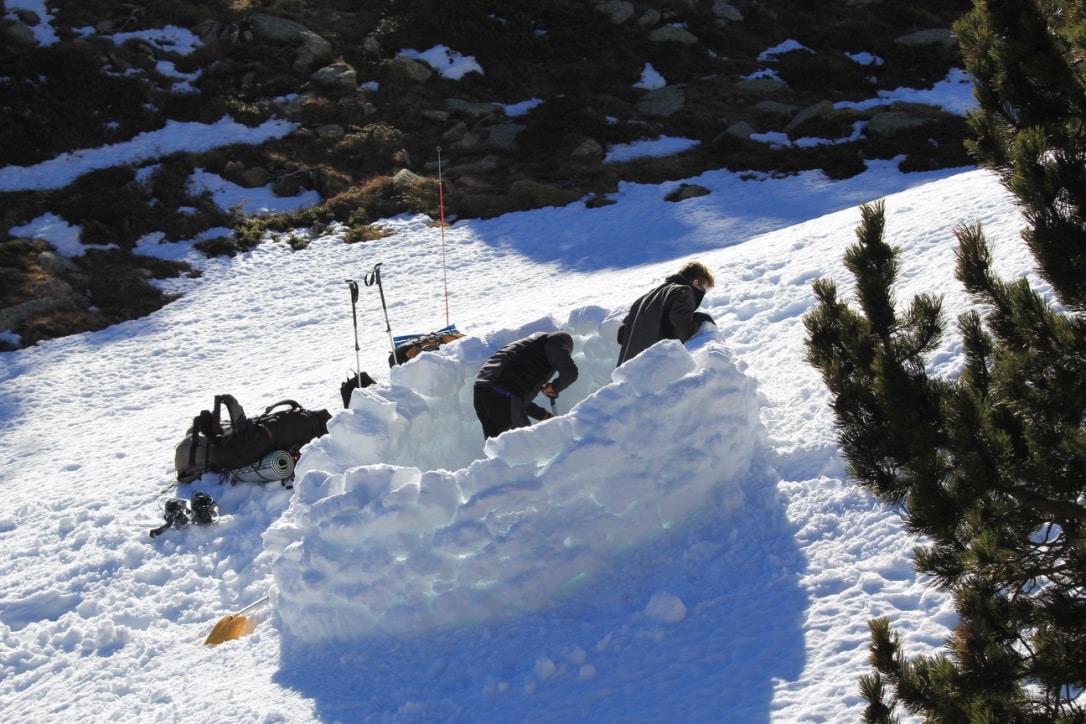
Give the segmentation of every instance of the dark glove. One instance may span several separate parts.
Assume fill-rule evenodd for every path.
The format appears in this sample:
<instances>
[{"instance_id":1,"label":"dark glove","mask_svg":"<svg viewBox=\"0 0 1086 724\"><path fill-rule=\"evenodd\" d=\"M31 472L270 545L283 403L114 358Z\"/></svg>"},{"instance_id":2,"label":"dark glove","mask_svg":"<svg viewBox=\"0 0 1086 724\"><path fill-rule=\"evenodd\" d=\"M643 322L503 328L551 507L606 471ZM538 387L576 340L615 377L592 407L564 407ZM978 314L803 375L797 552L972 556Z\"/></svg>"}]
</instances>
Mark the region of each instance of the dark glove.
<instances>
[{"instance_id":1,"label":"dark glove","mask_svg":"<svg viewBox=\"0 0 1086 724\"><path fill-rule=\"evenodd\" d=\"M708 322L715 325L715 321L711 316L706 313L698 311L700 312L694 312L692 316L693 320L697 328L704 322Z\"/></svg>"},{"instance_id":2,"label":"dark glove","mask_svg":"<svg viewBox=\"0 0 1086 724\"><path fill-rule=\"evenodd\" d=\"M553 399L557 399L559 394L552 383L546 383L542 389L542 394L547 397Z\"/></svg>"}]
</instances>

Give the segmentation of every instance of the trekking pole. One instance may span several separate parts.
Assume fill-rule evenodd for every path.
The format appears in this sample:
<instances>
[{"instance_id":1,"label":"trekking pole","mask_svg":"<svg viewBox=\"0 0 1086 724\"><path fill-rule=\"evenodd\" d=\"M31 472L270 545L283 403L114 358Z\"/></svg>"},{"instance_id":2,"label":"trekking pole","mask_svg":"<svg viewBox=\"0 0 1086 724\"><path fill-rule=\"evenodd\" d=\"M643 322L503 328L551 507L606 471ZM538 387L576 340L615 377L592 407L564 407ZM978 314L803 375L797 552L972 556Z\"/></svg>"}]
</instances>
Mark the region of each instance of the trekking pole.
<instances>
[{"instance_id":1,"label":"trekking pole","mask_svg":"<svg viewBox=\"0 0 1086 724\"><path fill-rule=\"evenodd\" d=\"M439 178L438 182L439 202L439 222L441 238L442 258L446 318L446 325L450 325L449 304L445 249L445 237L444 230L445 226L444 213L443 186L441 154L441 147L437 146L438 164L438 172Z\"/></svg>"},{"instance_id":2,"label":"trekking pole","mask_svg":"<svg viewBox=\"0 0 1086 724\"><path fill-rule=\"evenodd\" d=\"M357 301L359 297L359 289L356 281L352 279L345 280L349 287L351 296L352 312L356 358L356 375L358 387L362 387L361 382L360 347L358 337L358 332L356 306Z\"/></svg>"},{"instance_id":3,"label":"trekking pole","mask_svg":"<svg viewBox=\"0 0 1086 724\"><path fill-rule=\"evenodd\" d=\"M379 289L382 307L386 322L386 331L389 337L392 359L396 361L396 352L390 324L380 276L380 269L381 263L376 263L370 273L364 280L365 286L373 286L375 283Z\"/></svg>"}]
</instances>

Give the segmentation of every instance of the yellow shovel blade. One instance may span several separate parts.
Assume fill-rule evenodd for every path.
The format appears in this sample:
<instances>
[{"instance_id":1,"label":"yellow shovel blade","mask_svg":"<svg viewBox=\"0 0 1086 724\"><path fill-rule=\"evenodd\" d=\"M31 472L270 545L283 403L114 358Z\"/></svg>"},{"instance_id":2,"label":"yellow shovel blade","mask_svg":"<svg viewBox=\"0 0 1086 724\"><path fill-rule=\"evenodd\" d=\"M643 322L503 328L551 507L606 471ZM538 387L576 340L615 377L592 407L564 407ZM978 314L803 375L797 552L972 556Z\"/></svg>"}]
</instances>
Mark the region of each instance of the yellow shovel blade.
<instances>
[{"instance_id":1,"label":"yellow shovel blade","mask_svg":"<svg viewBox=\"0 0 1086 724\"><path fill-rule=\"evenodd\" d=\"M215 626L205 641L203 645L215 646L225 641L237 639L250 634L255 630L256 622L241 614L231 614L220 620Z\"/></svg>"}]
</instances>

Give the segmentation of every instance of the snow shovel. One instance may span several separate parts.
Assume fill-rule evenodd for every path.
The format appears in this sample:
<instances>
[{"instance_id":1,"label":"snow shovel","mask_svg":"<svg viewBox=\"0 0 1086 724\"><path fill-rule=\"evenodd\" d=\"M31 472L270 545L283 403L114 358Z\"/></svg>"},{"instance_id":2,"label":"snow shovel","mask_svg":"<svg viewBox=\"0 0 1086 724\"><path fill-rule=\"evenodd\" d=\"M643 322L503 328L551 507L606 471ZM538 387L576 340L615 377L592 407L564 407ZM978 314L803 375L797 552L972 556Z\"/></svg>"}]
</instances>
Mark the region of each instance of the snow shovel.
<instances>
[{"instance_id":1,"label":"snow shovel","mask_svg":"<svg viewBox=\"0 0 1086 724\"><path fill-rule=\"evenodd\" d=\"M215 646L225 641L237 639L250 634L255 630L256 622L244 614L270 603L270 594L262 598L237 612L223 617L214 627L204 642L208 646Z\"/></svg>"}]
</instances>

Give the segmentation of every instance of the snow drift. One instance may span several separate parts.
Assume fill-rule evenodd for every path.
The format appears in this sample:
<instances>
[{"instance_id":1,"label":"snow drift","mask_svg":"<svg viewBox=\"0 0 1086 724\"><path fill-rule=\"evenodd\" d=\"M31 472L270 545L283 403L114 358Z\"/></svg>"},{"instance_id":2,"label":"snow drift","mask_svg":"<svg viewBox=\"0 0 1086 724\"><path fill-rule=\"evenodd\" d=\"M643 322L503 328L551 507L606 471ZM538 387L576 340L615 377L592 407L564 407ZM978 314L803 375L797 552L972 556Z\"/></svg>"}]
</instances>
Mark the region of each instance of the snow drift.
<instances>
[{"instance_id":1,"label":"snow drift","mask_svg":"<svg viewBox=\"0 0 1086 724\"><path fill-rule=\"evenodd\" d=\"M576 309L563 326L548 318L486 339L465 338L392 370L389 384L356 390L350 407L331 420L329 434L303 450L292 506L264 535L265 550L272 553L277 606L285 634L300 642L347 641L375 634L413 633L537 608L590 575L618 551L649 541L656 534L701 510L735 511L743 505L742 487L765 444L756 383L739 368L715 327L707 323L687 345L665 340L615 371L617 320L600 307ZM568 413L485 442L471 404L474 374L495 349L528 333L560 328L574 335L580 378L559 401Z\"/></svg>"}]
</instances>

